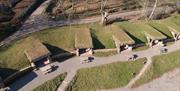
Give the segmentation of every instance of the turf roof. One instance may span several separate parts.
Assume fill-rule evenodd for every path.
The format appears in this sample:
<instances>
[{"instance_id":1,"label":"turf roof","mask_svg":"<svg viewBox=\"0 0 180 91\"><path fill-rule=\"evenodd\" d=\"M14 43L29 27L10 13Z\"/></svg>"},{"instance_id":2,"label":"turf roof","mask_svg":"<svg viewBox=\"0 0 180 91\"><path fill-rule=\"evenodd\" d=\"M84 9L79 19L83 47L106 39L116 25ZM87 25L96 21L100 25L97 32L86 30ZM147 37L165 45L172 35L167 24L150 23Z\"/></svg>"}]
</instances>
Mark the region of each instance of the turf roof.
<instances>
[{"instance_id":1,"label":"turf roof","mask_svg":"<svg viewBox=\"0 0 180 91\"><path fill-rule=\"evenodd\" d=\"M75 48L81 49L88 48L93 48L93 46L91 34L89 28L80 28L76 31L75 38Z\"/></svg>"},{"instance_id":2,"label":"turf roof","mask_svg":"<svg viewBox=\"0 0 180 91\"><path fill-rule=\"evenodd\" d=\"M120 45L134 44L136 42L130 37L128 36L130 35L126 34L126 32L121 29L121 28L116 25L112 25L110 26L109 26L106 28L111 30L113 35L112 35L115 42L116 42Z\"/></svg>"},{"instance_id":3,"label":"turf roof","mask_svg":"<svg viewBox=\"0 0 180 91\"><path fill-rule=\"evenodd\" d=\"M145 23L141 22L137 22L136 24L139 28L140 26L141 31L142 29L143 31L144 32L146 36L150 37L152 40L157 40L164 39L168 38L166 36L162 34L158 31L152 27Z\"/></svg>"},{"instance_id":4,"label":"turf roof","mask_svg":"<svg viewBox=\"0 0 180 91\"><path fill-rule=\"evenodd\" d=\"M32 61L36 60L36 59L52 54L50 52L39 40L32 37L30 37L25 40L25 41L29 43L30 46L25 50L25 53L29 60Z\"/></svg>"}]
</instances>

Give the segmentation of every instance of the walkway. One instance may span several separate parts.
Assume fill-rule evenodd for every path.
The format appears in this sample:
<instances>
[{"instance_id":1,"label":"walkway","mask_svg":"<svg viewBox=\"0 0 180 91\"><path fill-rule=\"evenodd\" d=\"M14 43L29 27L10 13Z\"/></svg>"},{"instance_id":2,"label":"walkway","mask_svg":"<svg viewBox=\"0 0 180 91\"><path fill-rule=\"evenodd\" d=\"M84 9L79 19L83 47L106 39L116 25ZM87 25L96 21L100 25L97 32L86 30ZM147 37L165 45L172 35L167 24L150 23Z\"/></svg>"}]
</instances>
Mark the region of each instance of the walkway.
<instances>
[{"instance_id":1,"label":"walkway","mask_svg":"<svg viewBox=\"0 0 180 91\"><path fill-rule=\"evenodd\" d=\"M100 90L103 91L180 91L180 68L178 68L170 72L166 73L162 76L161 77L154 80L148 83L143 85L136 88L131 88L133 89L129 88L122 88L107 90Z\"/></svg>"},{"instance_id":2,"label":"walkway","mask_svg":"<svg viewBox=\"0 0 180 91\"><path fill-rule=\"evenodd\" d=\"M79 57L74 57L70 59L66 60L62 62L56 62L52 64L60 68L58 68L53 72L46 75L42 75L44 74L40 72L42 71L36 70L38 71L34 71L28 74L12 84L10 87L11 87L13 91L27 91L27 88L30 91L37 87L38 86L51 79L62 73L67 72L69 72L73 70L77 70L83 68L98 66L100 65L107 64L114 62L121 61L125 62L125 60L127 60L129 56L133 54L137 54L139 57L140 58L146 57L150 57L161 54L160 53L159 50L159 48L155 47L144 51L136 52L126 52L112 56L108 57L101 57L103 58L95 57L95 58L92 63L82 64ZM176 51L178 49L180 49L180 41L176 41L175 44L168 46L167 47L167 48L169 52Z\"/></svg>"},{"instance_id":3,"label":"walkway","mask_svg":"<svg viewBox=\"0 0 180 91\"><path fill-rule=\"evenodd\" d=\"M152 58L147 58L147 62L141 70L139 74L128 83L127 88L131 88L137 80L141 78L141 77L146 71L150 66L152 62L151 59Z\"/></svg>"},{"instance_id":4,"label":"walkway","mask_svg":"<svg viewBox=\"0 0 180 91\"><path fill-rule=\"evenodd\" d=\"M76 70L73 70L69 72L68 73L66 77L62 83L59 87L57 91L65 91L66 87L68 86L75 76L76 74Z\"/></svg>"}]
</instances>

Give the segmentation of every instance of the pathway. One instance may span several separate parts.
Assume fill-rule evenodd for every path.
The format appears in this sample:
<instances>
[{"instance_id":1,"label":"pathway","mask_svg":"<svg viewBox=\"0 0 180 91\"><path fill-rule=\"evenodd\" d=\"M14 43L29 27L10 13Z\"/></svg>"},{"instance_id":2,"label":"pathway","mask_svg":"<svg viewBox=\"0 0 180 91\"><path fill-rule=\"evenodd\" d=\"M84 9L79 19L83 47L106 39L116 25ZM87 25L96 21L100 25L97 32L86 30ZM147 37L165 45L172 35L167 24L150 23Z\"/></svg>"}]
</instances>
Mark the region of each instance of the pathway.
<instances>
[{"instance_id":1,"label":"pathway","mask_svg":"<svg viewBox=\"0 0 180 91\"><path fill-rule=\"evenodd\" d=\"M38 71L34 71L28 74L12 84L10 87L11 87L13 91L27 91L27 88L30 91L37 87L38 86L60 74L66 72L70 72L72 70L77 70L83 68L98 66L100 65L112 63L112 62L123 61L123 62L129 58L127 57L133 54L137 54L139 57L140 58L146 57L150 57L161 54L160 53L159 50L157 47L155 47L153 48L138 52L126 52L112 56L108 57L101 57L103 58L95 57L95 58L92 63L82 64L80 60L80 57L74 57L69 59L62 62L55 62L52 64L58 67L55 71L50 73L46 75L42 75L44 74L40 72L42 71L36 70ZM167 48L169 52L176 51L178 49L180 49L180 41L176 41L175 44L168 46L167 47Z\"/></svg>"},{"instance_id":2,"label":"pathway","mask_svg":"<svg viewBox=\"0 0 180 91\"><path fill-rule=\"evenodd\" d=\"M103 91L180 91L180 68L178 68L174 70L167 73L166 73L159 78L156 79L150 82L136 88L120 88L108 90L100 90Z\"/></svg>"},{"instance_id":3,"label":"pathway","mask_svg":"<svg viewBox=\"0 0 180 91\"><path fill-rule=\"evenodd\" d=\"M75 76L76 74L76 70L72 70L69 72L68 73L66 77L62 83L59 87L57 91L65 91L66 87L68 86Z\"/></svg>"},{"instance_id":4,"label":"pathway","mask_svg":"<svg viewBox=\"0 0 180 91\"><path fill-rule=\"evenodd\" d=\"M131 88L137 80L141 78L141 77L146 71L150 66L152 62L151 59L152 58L147 58L147 62L141 70L139 74L128 83L127 88Z\"/></svg>"}]
</instances>

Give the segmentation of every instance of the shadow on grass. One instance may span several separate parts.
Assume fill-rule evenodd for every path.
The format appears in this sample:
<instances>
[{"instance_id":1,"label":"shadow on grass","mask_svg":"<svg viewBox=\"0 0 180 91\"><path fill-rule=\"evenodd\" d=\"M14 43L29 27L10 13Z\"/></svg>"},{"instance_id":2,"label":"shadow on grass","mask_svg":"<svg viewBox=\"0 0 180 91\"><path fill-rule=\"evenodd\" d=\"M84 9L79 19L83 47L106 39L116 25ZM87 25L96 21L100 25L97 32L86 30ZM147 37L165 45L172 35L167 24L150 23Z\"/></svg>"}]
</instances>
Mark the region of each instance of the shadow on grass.
<instances>
[{"instance_id":1,"label":"shadow on grass","mask_svg":"<svg viewBox=\"0 0 180 91\"><path fill-rule=\"evenodd\" d=\"M54 59L58 62L63 62L75 56L75 54L71 54L69 53L70 54L62 57L61 57Z\"/></svg>"},{"instance_id":2,"label":"shadow on grass","mask_svg":"<svg viewBox=\"0 0 180 91\"><path fill-rule=\"evenodd\" d=\"M146 43L142 41L131 34L125 30L124 30L135 42L135 44L139 44Z\"/></svg>"},{"instance_id":3,"label":"shadow on grass","mask_svg":"<svg viewBox=\"0 0 180 91\"><path fill-rule=\"evenodd\" d=\"M169 39L173 38L170 36L169 36L161 31L157 28L153 26L149 25L164 35Z\"/></svg>"},{"instance_id":4,"label":"shadow on grass","mask_svg":"<svg viewBox=\"0 0 180 91\"><path fill-rule=\"evenodd\" d=\"M29 73L24 76L22 76L24 77L17 80L13 83L10 85L11 91L19 91L19 89L20 89L30 82L37 77L37 74L33 72L31 72Z\"/></svg>"},{"instance_id":5,"label":"shadow on grass","mask_svg":"<svg viewBox=\"0 0 180 91\"><path fill-rule=\"evenodd\" d=\"M58 62L62 62L66 60L75 56L75 54L73 54L67 51L52 45L45 43L43 44L49 49L53 56L54 55L61 55L61 54L64 56L60 56L53 59L53 60ZM65 55L62 54L65 53Z\"/></svg>"},{"instance_id":6,"label":"shadow on grass","mask_svg":"<svg viewBox=\"0 0 180 91\"><path fill-rule=\"evenodd\" d=\"M67 53L69 52L65 50L55 46L45 43L43 43L49 50L52 54L52 55L56 55L62 53Z\"/></svg>"},{"instance_id":7,"label":"shadow on grass","mask_svg":"<svg viewBox=\"0 0 180 91\"><path fill-rule=\"evenodd\" d=\"M0 75L2 78L3 79L7 78L9 76L18 71L19 70L16 70L8 68L0 68Z\"/></svg>"},{"instance_id":8,"label":"shadow on grass","mask_svg":"<svg viewBox=\"0 0 180 91\"><path fill-rule=\"evenodd\" d=\"M104 49L106 47L98 40L96 35L92 33L92 38L94 49Z\"/></svg>"}]
</instances>

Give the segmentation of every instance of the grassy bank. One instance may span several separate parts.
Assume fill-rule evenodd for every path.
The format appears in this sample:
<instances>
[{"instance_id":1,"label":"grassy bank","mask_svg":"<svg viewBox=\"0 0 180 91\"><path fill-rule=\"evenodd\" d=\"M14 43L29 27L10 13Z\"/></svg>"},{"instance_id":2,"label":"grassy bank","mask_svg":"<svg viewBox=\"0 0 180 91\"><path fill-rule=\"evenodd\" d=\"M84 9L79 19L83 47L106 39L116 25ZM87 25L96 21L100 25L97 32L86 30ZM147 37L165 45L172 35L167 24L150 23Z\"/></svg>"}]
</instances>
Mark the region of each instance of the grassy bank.
<instances>
[{"instance_id":1,"label":"grassy bank","mask_svg":"<svg viewBox=\"0 0 180 91\"><path fill-rule=\"evenodd\" d=\"M0 51L0 77L1 75L3 79L15 72L21 69L30 65L30 64L28 60L24 54L24 51L28 45L28 43L26 43L22 40L20 41L19 41L15 43L13 43L7 47L1 48Z\"/></svg>"},{"instance_id":2,"label":"grassy bank","mask_svg":"<svg viewBox=\"0 0 180 91\"><path fill-rule=\"evenodd\" d=\"M106 29L107 28L97 23L93 23L95 24L91 24L90 27L92 31L90 32L92 32L93 40L94 48L97 49L111 48L115 48L115 46L114 42L112 38L112 32L110 30Z\"/></svg>"},{"instance_id":3,"label":"grassy bank","mask_svg":"<svg viewBox=\"0 0 180 91\"><path fill-rule=\"evenodd\" d=\"M75 81L71 88L68 89L68 91L96 91L98 89L107 89L121 87L126 85L134 76L133 77L132 73L138 73L143 66L143 61L145 61L145 58L143 58L135 61L127 62L118 62L105 65L91 68L87 68L78 70L75 80Z\"/></svg>"},{"instance_id":4,"label":"grassy bank","mask_svg":"<svg viewBox=\"0 0 180 91\"><path fill-rule=\"evenodd\" d=\"M115 51L102 52L94 52L94 54L93 55L97 57L104 57L111 56L117 54L117 53L116 49Z\"/></svg>"},{"instance_id":5,"label":"grassy bank","mask_svg":"<svg viewBox=\"0 0 180 91\"><path fill-rule=\"evenodd\" d=\"M127 32L130 37L134 40L136 44L143 43L147 43L147 40L143 30L138 26L134 23L127 22L125 21L126 22L121 22L115 23L118 25L124 30Z\"/></svg>"},{"instance_id":6,"label":"grassy bank","mask_svg":"<svg viewBox=\"0 0 180 91\"><path fill-rule=\"evenodd\" d=\"M178 50L178 51L167 54L163 54L163 55L156 56L152 58L153 62L149 70L147 70L147 72L135 83L134 87L136 87L148 82L152 81L155 78L162 76L163 74L176 68L179 68L180 66L180 50Z\"/></svg>"},{"instance_id":7,"label":"grassy bank","mask_svg":"<svg viewBox=\"0 0 180 91\"><path fill-rule=\"evenodd\" d=\"M54 78L48 81L34 89L33 91L56 91L59 86L63 81L65 78L67 74L68 73L65 73L61 74Z\"/></svg>"}]
</instances>

